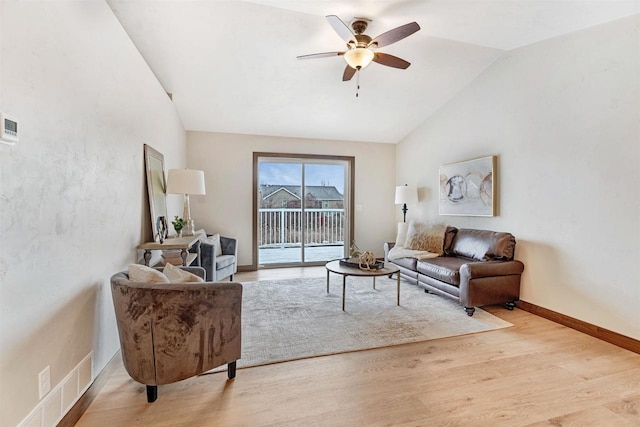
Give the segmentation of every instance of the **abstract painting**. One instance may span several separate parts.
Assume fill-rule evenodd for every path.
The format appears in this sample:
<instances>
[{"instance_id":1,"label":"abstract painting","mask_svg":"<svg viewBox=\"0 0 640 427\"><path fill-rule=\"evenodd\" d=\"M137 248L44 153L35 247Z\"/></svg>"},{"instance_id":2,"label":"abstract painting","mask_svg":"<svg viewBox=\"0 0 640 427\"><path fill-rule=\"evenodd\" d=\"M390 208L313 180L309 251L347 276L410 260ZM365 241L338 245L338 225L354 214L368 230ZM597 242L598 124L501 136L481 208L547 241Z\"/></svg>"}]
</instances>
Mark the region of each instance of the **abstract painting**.
<instances>
[{"instance_id":1,"label":"abstract painting","mask_svg":"<svg viewBox=\"0 0 640 427\"><path fill-rule=\"evenodd\" d=\"M494 216L495 208L495 177L496 155L441 166L439 170L439 215L484 216Z\"/></svg>"}]
</instances>

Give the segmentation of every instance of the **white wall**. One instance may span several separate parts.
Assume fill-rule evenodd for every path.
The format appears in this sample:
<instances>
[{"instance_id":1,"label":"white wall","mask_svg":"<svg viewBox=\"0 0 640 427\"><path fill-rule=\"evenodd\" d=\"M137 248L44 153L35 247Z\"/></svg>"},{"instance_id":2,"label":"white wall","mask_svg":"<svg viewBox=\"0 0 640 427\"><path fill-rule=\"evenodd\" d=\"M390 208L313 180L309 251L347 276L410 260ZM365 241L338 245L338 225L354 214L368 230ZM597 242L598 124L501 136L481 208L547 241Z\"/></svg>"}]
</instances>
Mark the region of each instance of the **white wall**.
<instances>
[{"instance_id":1,"label":"white wall","mask_svg":"<svg viewBox=\"0 0 640 427\"><path fill-rule=\"evenodd\" d=\"M412 183L422 187L422 202L409 211L409 217L434 221L444 221L455 226L510 231L519 240L515 256L526 264L521 299L640 340L640 147L640 60L639 15L607 24L508 52L445 106L397 146L396 168L398 181ZM438 169L440 165L488 155L498 155L499 216L492 218L438 217Z\"/></svg>"},{"instance_id":2,"label":"white wall","mask_svg":"<svg viewBox=\"0 0 640 427\"><path fill-rule=\"evenodd\" d=\"M383 256L383 242L396 235L389 231L388 224L394 221L395 209L393 202L395 185L394 170L395 146L389 144L301 139L199 132L187 132L187 163L190 168L205 170L207 196L191 196L192 216L196 223L196 228L204 228L209 232L238 237L239 241L239 265L252 265L253 152L265 152L349 156L355 156L355 205L362 208L355 211L355 239L360 249L373 251L377 256Z\"/></svg>"},{"instance_id":3,"label":"white wall","mask_svg":"<svg viewBox=\"0 0 640 427\"><path fill-rule=\"evenodd\" d=\"M20 142L14 146L0 145L0 343L0 426L15 426L38 404L38 373L49 364L51 368L51 381L54 388L89 352L94 351L94 374L99 373L119 348L109 285L109 277L135 260L135 247L150 235L143 162L143 144L148 143L165 155L166 167L185 167L186 135L172 104L105 3L70 1L43 2L1 1L0 8L1 67L0 72L0 110L19 118ZM177 200L169 211L179 213L182 205ZM56 414L49 412L44 418L53 423Z\"/></svg>"}]
</instances>

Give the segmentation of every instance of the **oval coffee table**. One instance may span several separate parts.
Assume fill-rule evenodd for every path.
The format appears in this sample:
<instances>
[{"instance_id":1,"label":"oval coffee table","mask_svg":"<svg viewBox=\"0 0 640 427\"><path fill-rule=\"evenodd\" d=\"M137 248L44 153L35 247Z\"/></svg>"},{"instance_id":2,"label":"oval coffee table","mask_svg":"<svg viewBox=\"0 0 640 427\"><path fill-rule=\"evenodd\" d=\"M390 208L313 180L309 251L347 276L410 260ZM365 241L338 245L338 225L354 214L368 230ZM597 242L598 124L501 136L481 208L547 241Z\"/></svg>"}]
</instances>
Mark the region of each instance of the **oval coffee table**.
<instances>
[{"instance_id":1,"label":"oval coffee table","mask_svg":"<svg viewBox=\"0 0 640 427\"><path fill-rule=\"evenodd\" d=\"M375 277L380 276L391 275L397 272L397 305L400 306L400 276L398 267L386 262L383 268L375 270L363 270L358 268L354 268L340 264L339 260L329 261L325 266L327 270L327 293L329 293L329 274L330 272L344 276L343 277L342 304L342 310L345 311L345 301L346 279L347 276L373 277L373 287L375 290Z\"/></svg>"}]
</instances>

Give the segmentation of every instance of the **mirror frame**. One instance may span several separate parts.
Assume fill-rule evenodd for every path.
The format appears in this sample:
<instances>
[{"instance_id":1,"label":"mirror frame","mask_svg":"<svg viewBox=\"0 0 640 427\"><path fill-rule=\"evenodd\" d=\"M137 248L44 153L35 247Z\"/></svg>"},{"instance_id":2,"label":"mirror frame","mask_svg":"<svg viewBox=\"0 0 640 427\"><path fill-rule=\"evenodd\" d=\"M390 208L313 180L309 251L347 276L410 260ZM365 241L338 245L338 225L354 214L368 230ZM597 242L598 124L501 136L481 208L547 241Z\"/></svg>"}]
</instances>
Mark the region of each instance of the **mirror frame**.
<instances>
[{"instance_id":1,"label":"mirror frame","mask_svg":"<svg viewBox=\"0 0 640 427\"><path fill-rule=\"evenodd\" d=\"M144 151L147 187L148 192L153 240L162 242L166 238L168 229L167 224L166 187L166 183L164 169L164 156L159 152L148 145L144 143ZM165 220L159 220L161 216Z\"/></svg>"}]
</instances>

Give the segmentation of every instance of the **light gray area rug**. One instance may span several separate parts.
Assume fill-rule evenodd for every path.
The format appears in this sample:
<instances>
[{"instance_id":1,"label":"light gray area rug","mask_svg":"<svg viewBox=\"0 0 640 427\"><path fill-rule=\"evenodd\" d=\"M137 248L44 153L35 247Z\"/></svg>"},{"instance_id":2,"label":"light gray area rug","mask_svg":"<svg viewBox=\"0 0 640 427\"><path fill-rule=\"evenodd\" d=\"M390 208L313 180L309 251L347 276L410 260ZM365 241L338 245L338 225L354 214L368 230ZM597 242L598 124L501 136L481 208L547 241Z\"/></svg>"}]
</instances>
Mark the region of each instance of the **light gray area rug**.
<instances>
[{"instance_id":1,"label":"light gray area rug","mask_svg":"<svg viewBox=\"0 0 640 427\"><path fill-rule=\"evenodd\" d=\"M243 283L242 344L242 357L237 363L238 368L255 366L285 361L429 340L505 328L513 325L477 308L474 317L469 317L460 305L447 299L426 293L420 287L401 281L401 306L396 305L396 279L389 279L385 276L376 278L376 290L372 286L372 278L347 276L346 305L344 313L341 308L342 294L342 277L331 274L330 293L326 293L326 278L312 278L264 281ZM223 366L213 371L219 371L227 368Z\"/></svg>"}]
</instances>

